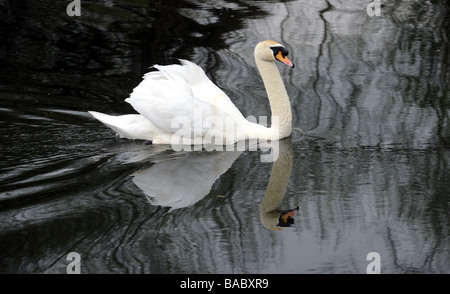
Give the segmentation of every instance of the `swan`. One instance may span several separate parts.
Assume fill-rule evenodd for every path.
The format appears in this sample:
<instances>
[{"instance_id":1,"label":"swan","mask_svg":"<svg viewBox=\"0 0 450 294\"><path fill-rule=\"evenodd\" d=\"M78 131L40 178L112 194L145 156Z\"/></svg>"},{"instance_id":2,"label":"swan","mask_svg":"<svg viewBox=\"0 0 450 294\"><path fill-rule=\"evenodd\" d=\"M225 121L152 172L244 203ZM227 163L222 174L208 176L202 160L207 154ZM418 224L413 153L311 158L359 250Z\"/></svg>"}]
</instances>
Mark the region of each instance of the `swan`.
<instances>
[{"instance_id":1,"label":"swan","mask_svg":"<svg viewBox=\"0 0 450 294\"><path fill-rule=\"evenodd\" d=\"M291 135L292 129L292 116L289 98L275 61L279 61L292 68L294 64L287 58L288 52L280 43L271 40L267 40L258 43L255 47L254 54L256 64L262 78L269 100L272 118L270 128L246 119L226 94L209 79L201 67L187 60L180 60L180 64L164 65L153 65L157 70L145 74L141 83L136 87L125 101L129 103L140 114L130 114L118 116L114 116L92 111L88 111L92 116L116 132L119 137L138 140L145 140L155 144L185 144L210 143L218 145L224 145L233 144L239 141L248 139L269 140L278 140Z\"/></svg>"}]
</instances>

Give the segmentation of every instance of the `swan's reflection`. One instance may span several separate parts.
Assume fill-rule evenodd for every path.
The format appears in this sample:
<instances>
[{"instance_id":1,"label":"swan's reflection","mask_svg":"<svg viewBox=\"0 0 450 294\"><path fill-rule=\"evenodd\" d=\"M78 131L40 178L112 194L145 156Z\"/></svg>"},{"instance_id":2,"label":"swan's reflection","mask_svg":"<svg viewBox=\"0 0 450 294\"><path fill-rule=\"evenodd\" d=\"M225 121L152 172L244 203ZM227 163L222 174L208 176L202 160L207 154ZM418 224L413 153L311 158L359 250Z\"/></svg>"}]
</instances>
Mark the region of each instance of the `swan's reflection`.
<instances>
[{"instance_id":1,"label":"swan's reflection","mask_svg":"<svg viewBox=\"0 0 450 294\"><path fill-rule=\"evenodd\" d=\"M142 190L148 199L151 205L168 207L172 210L194 205L208 194L212 186L219 177L229 169L242 152L237 151L213 152L187 152L181 157L163 161L156 164L135 174L132 180L136 186ZM285 194L292 168L292 147L291 138L280 141L272 147L280 150L271 153L277 155L278 159L274 162L268 186L260 208L260 218L263 225L267 228L273 230L279 230L283 227L290 226L293 222L293 217L298 208L282 211L278 208Z\"/></svg>"},{"instance_id":2,"label":"swan's reflection","mask_svg":"<svg viewBox=\"0 0 450 294\"><path fill-rule=\"evenodd\" d=\"M145 194L151 204L157 206L170 207L170 210L191 206L200 200L208 194L212 186L218 177L230 168L233 163L239 156L242 152L227 152L189 152L184 157L163 161L137 173L132 180L136 186L140 188Z\"/></svg>"},{"instance_id":3,"label":"swan's reflection","mask_svg":"<svg viewBox=\"0 0 450 294\"><path fill-rule=\"evenodd\" d=\"M299 208L297 206L296 208L283 211L279 209L280 205L285 194L290 177L293 163L292 144L291 137L280 141L278 146L279 150L278 154L279 154L278 158L273 164L270 178L265 195L262 201L260 211L260 218L263 225L267 228L273 230L280 230L284 227L287 227L294 223L293 217Z\"/></svg>"}]
</instances>

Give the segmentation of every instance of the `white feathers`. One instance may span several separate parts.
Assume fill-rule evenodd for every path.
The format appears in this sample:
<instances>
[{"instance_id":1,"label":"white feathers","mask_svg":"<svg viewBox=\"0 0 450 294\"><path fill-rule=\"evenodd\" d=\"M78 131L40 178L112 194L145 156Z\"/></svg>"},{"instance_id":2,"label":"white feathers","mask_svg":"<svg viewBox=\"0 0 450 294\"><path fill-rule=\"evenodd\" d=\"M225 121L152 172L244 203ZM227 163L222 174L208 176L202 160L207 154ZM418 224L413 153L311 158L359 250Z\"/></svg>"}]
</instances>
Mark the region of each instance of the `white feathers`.
<instances>
[{"instance_id":1,"label":"white feathers","mask_svg":"<svg viewBox=\"0 0 450 294\"><path fill-rule=\"evenodd\" d=\"M144 75L143 80L132 92L129 98L125 99L140 115L133 115L113 116L91 111L89 113L116 132L121 137L135 139L151 140L155 143L169 144L173 143L190 144L197 138L202 139L205 135L223 137L226 130L217 127L219 120L222 124L228 120L233 123L233 129L248 123L226 94L208 78L202 68L191 62L180 59L181 65L153 66L159 71L153 71ZM229 139L229 143L235 143L238 138ZM180 139L173 136L183 137L184 141Z\"/></svg>"},{"instance_id":2,"label":"white feathers","mask_svg":"<svg viewBox=\"0 0 450 294\"><path fill-rule=\"evenodd\" d=\"M136 111L151 122L162 131L167 132L174 132L172 125L173 118L179 116L186 116L192 120L195 109L195 99L190 86L185 78L187 74L180 69L181 65L172 65L170 66L154 66L160 71L156 72L151 72L144 75L144 80L134 89L129 98L124 101L131 104Z\"/></svg>"},{"instance_id":3,"label":"white feathers","mask_svg":"<svg viewBox=\"0 0 450 294\"><path fill-rule=\"evenodd\" d=\"M162 66L157 64L153 67L158 70L145 74L141 83L136 87L125 101L131 104L140 115L110 116L94 112L90 112L93 116L118 133L121 137L135 139L152 140L154 144L191 145L228 145L247 139L277 140L290 135L291 131L291 112L289 98L274 61L272 50L270 46L278 44L271 41L263 41L256 46L255 53L255 60L265 85L270 85L266 88L272 111L272 126L268 128L262 125L246 120L227 95L208 78L202 68L191 62L182 59L179 64ZM271 58L268 63L267 56Z\"/></svg>"},{"instance_id":4,"label":"white feathers","mask_svg":"<svg viewBox=\"0 0 450 294\"><path fill-rule=\"evenodd\" d=\"M113 116L93 111L88 111L93 117L97 119L101 122L115 131L121 138L149 140L158 134L161 131L148 120L141 115L133 114L118 116Z\"/></svg>"}]
</instances>

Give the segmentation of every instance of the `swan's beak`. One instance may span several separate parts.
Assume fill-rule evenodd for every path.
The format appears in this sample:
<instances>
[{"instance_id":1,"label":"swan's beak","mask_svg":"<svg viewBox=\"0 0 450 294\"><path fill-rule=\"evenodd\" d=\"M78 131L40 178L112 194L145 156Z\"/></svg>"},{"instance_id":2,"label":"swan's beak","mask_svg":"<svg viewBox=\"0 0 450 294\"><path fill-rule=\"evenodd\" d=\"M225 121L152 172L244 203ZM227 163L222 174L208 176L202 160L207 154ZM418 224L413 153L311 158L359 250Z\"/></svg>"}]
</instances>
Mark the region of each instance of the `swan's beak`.
<instances>
[{"instance_id":1,"label":"swan's beak","mask_svg":"<svg viewBox=\"0 0 450 294\"><path fill-rule=\"evenodd\" d=\"M294 64L285 56L284 57L282 53L280 50L276 56L276 59L279 61L292 68L294 68Z\"/></svg>"}]
</instances>

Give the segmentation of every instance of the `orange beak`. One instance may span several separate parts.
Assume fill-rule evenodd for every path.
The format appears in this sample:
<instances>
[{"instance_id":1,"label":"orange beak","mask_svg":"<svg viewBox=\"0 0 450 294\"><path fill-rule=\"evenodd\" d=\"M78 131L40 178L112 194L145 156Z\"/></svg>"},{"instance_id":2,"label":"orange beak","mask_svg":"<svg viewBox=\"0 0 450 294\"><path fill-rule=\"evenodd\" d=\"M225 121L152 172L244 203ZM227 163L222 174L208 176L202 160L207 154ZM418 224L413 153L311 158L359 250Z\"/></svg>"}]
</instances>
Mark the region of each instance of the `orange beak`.
<instances>
[{"instance_id":1,"label":"orange beak","mask_svg":"<svg viewBox=\"0 0 450 294\"><path fill-rule=\"evenodd\" d=\"M292 68L294 68L294 65L287 57L283 56L282 52L280 51L279 51L276 56L276 59L288 66Z\"/></svg>"}]
</instances>

